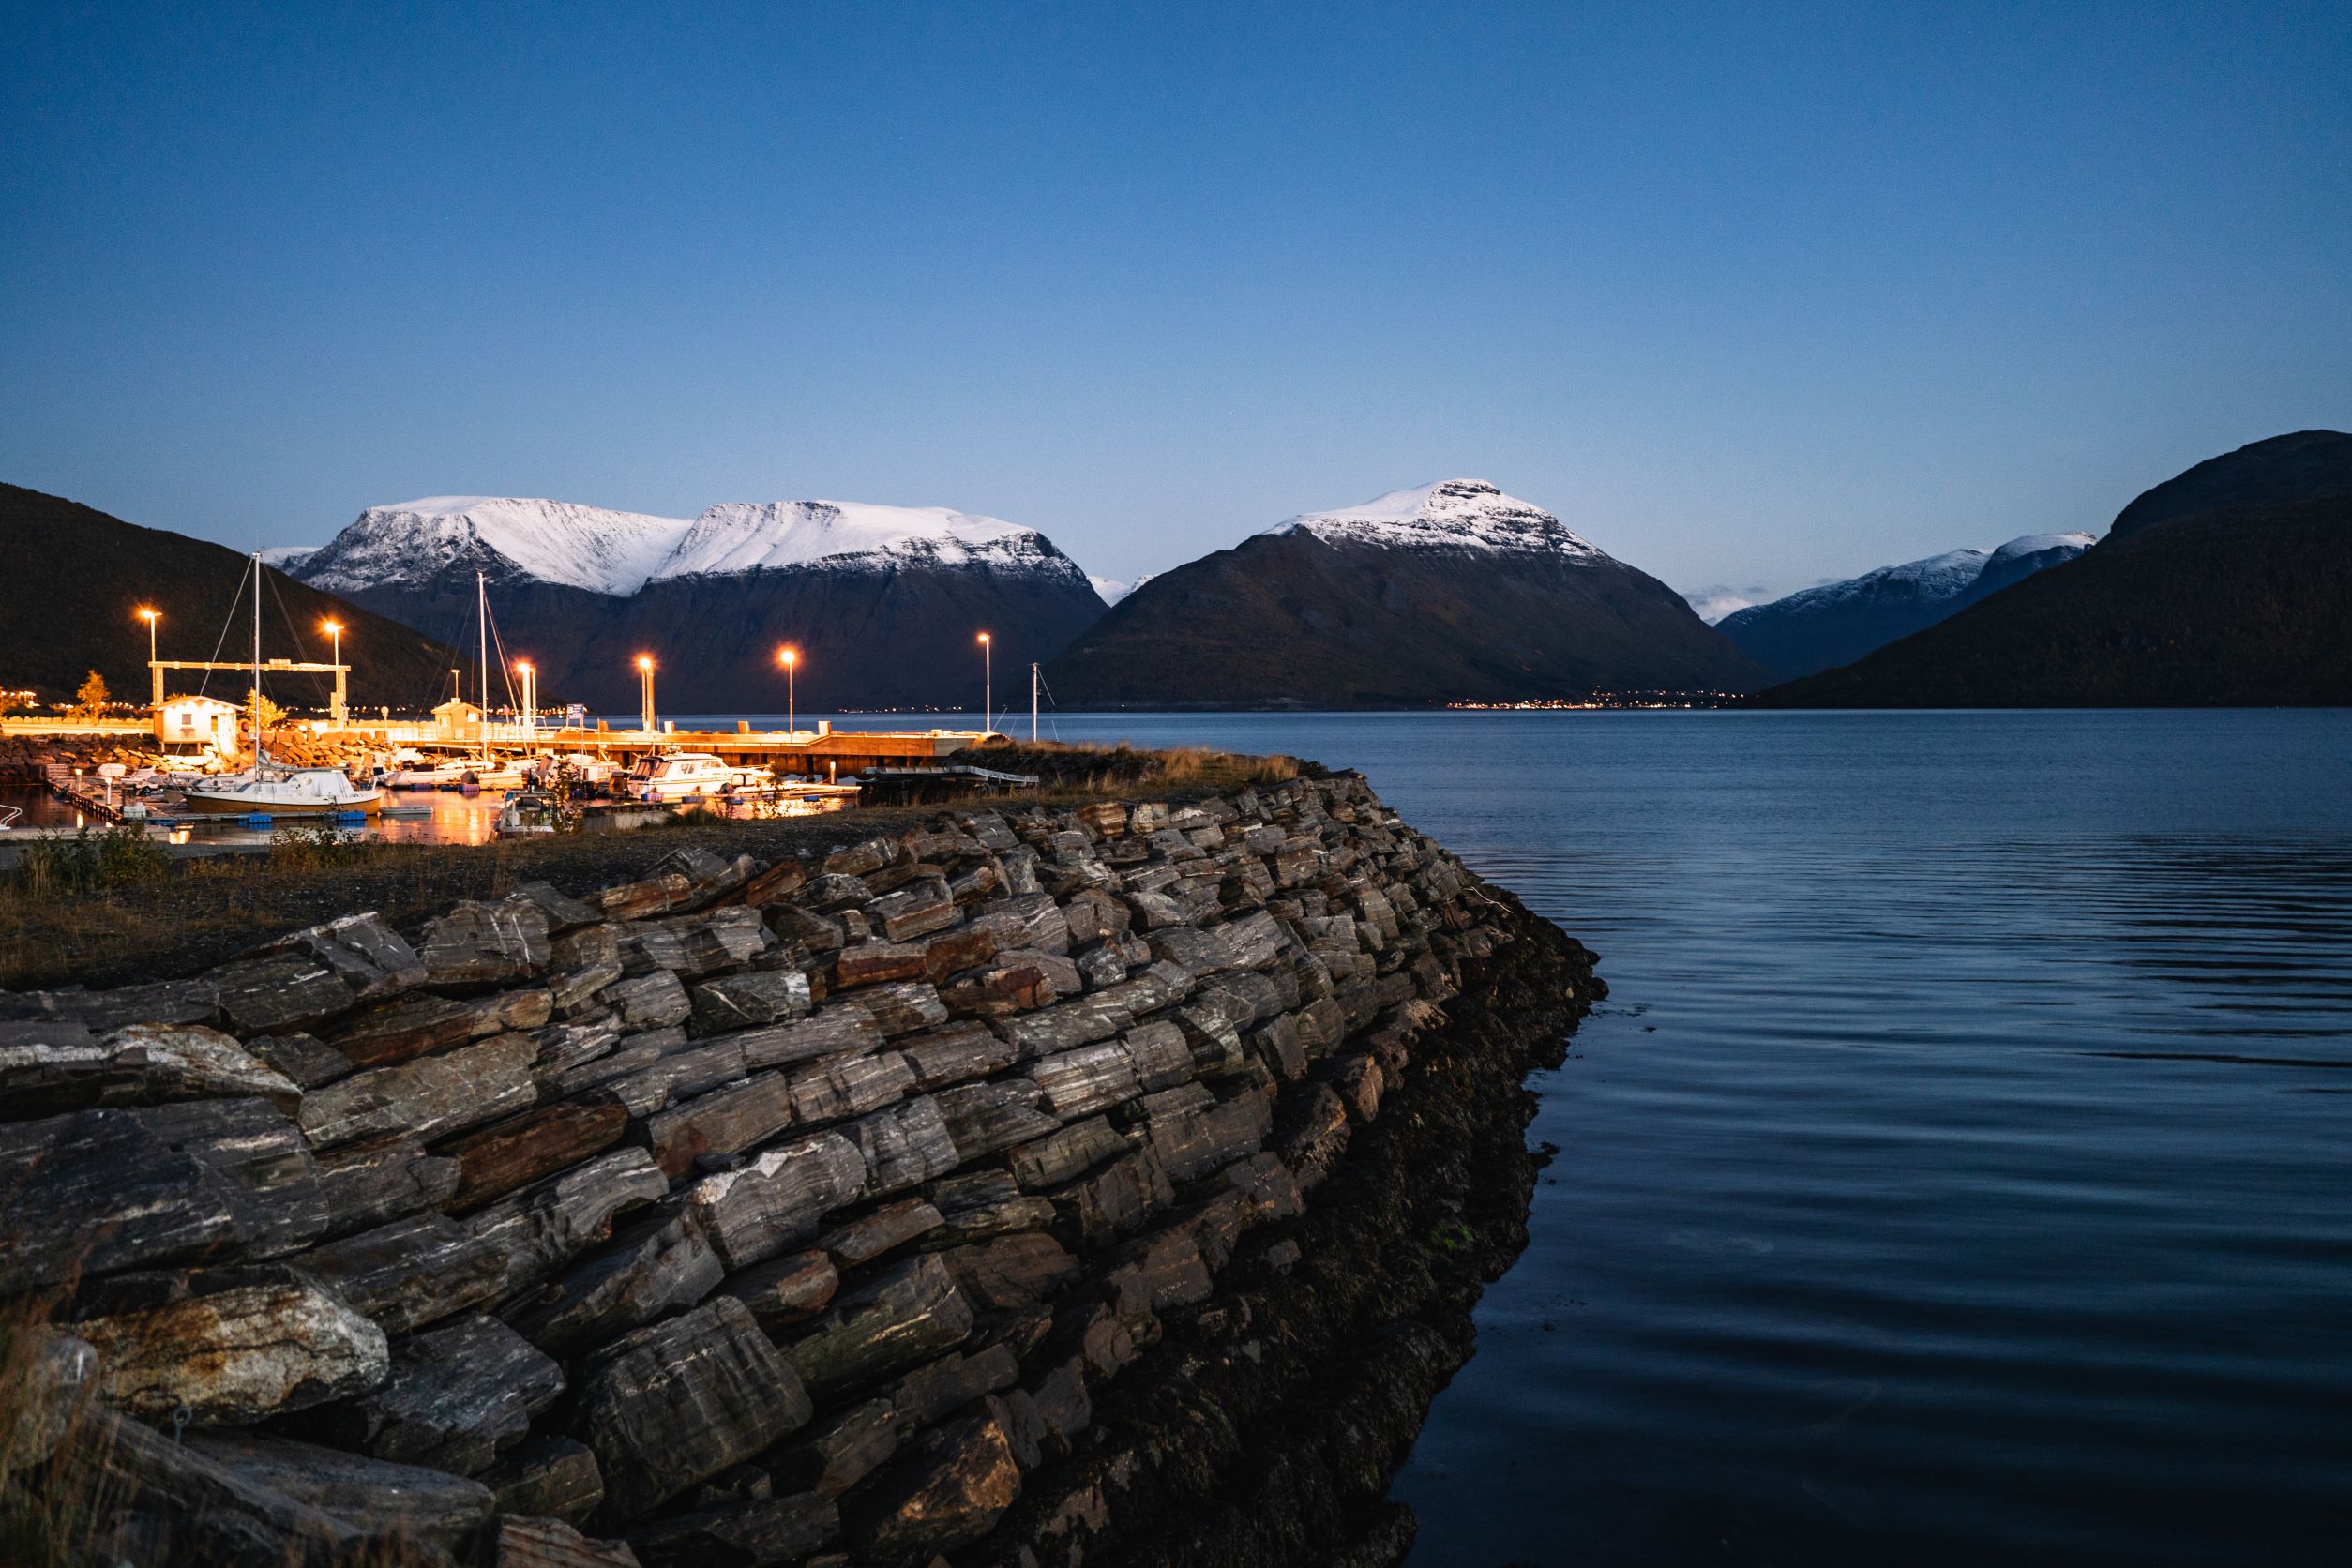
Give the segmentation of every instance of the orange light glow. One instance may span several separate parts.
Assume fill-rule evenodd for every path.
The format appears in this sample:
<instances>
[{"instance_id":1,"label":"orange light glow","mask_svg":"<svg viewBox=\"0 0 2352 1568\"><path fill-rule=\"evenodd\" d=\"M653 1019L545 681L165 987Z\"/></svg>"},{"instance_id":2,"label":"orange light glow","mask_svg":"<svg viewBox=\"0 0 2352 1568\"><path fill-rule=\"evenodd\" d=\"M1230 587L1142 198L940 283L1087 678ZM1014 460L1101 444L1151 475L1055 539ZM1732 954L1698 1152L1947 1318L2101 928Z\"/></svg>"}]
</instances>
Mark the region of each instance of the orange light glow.
<instances>
[{"instance_id":1,"label":"orange light glow","mask_svg":"<svg viewBox=\"0 0 2352 1568\"><path fill-rule=\"evenodd\" d=\"M338 622L330 619L322 622L321 629L332 635L339 634L344 627Z\"/></svg>"},{"instance_id":2,"label":"orange light glow","mask_svg":"<svg viewBox=\"0 0 2352 1568\"><path fill-rule=\"evenodd\" d=\"M986 644L991 642L991 638L989 633L984 631L978 634L977 641L981 643Z\"/></svg>"},{"instance_id":3,"label":"orange light glow","mask_svg":"<svg viewBox=\"0 0 2352 1568\"><path fill-rule=\"evenodd\" d=\"M789 669L796 665L799 655L796 648L787 646L779 649L777 656L780 664Z\"/></svg>"},{"instance_id":4,"label":"orange light glow","mask_svg":"<svg viewBox=\"0 0 2352 1568\"><path fill-rule=\"evenodd\" d=\"M638 668L641 671L651 671L654 667L654 660L648 656L640 656L636 662Z\"/></svg>"},{"instance_id":5,"label":"orange light glow","mask_svg":"<svg viewBox=\"0 0 2352 1568\"><path fill-rule=\"evenodd\" d=\"M535 667L528 660L517 660L515 667L520 672L530 673Z\"/></svg>"}]
</instances>

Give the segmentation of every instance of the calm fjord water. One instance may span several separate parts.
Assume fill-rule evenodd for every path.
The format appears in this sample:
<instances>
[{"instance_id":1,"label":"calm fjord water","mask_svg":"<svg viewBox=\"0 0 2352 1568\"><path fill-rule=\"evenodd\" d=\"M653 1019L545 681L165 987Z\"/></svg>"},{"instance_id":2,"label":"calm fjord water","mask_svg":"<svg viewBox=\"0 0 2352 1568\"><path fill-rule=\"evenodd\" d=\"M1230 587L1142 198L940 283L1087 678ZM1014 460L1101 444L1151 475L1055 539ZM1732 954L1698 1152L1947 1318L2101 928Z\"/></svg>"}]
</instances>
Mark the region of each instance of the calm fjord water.
<instances>
[{"instance_id":1,"label":"calm fjord water","mask_svg":"<svg viewBox=\"0 0 2352 1568\"><path fill-rule=\"evenodd\" d=\"M1206 742L1360 766L1398 810L1597 949L1613 994L1542 1091L1532 1138L1555 1145L1522 1260L1481 1304L1478 1354L1444 1394L1395 1490L1423 1520L1414 1568L1498 1563L2341 1562L2352 1559L2352 712L1952 714L1560 714L1063 717L1064 737Z\"/></svg>"}]
</instances>

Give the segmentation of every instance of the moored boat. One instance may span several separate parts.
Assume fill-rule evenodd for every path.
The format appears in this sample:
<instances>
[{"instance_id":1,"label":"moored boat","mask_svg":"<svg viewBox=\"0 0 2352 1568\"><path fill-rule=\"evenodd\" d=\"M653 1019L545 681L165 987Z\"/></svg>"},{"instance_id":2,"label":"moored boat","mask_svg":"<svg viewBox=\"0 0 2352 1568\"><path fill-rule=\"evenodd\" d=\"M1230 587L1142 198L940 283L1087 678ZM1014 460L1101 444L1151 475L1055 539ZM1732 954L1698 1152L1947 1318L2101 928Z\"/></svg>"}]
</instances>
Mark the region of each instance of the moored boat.
<instances>
[{"instance_id":1,"label":"moored boat","mask_svg":"<svg viewBox=\"0 0 2352 1568\"><path fill-rule=\"evenodd\" d=\"M184 809L190 814L217 816L268 815L309 816L352 813L376 814L382 807L382 792L372 787L356 786L339 769L322 767L291 769L284 773L189 788L184 795Z\"/></svg>"},{"instance_id":2,"label":"moored boat","mask_svg":"<svg viewBox=\"0 0 2352 1568\"><path fill-rule=\"evenodd\" d=\"M626 791L631 799L656 802L683 800L698 796L716 796L769 783L769 776L764 770L732 766L708 752L677 751L641 756L628 776Z\"/></svg>"}]
</instances>

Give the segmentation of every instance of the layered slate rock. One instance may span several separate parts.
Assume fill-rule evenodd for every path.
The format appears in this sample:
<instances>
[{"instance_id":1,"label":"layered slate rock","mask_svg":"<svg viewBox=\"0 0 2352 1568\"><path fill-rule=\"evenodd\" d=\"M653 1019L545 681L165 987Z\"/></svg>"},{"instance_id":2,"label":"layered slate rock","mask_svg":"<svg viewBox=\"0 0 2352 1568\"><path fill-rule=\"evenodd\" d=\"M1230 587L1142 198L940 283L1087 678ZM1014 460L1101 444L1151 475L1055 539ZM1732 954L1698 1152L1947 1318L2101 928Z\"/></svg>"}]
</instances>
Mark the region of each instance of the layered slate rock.
<instances>
[{"instance_id":1,"label":"layered slate rock","mask_svg":"<svg viewBox=\"0 0 2352 1568\"><path fill-rule=\"evenodd\" d=\"M528 1435L532 1418L550 1406L565 1388L559 1365L497 1319L475 1315L410 1337L395 1346L385 1381L363 1395L310 1412L301 1424L303 1430L324 1440L391 1461L426 1465L461 1475L478 1474Z\"/></svg>"},{"instance_id":2,"label":"layered slate rock","mask_svg":"<svg viewBox=\"0 0 2352 1568\"><path fill-rule=\"evenodd\" d=\"M754 1455L807 1421L811 1409L796 1373L740 1303L723 1295L702 1308L626 1336L593 1358L584 1370L575 1430L596 1452L606 1481L606 1510L617 1518L633 1519L695 1484Z\"/></svg>"},{"instance_id":3,"label":"layered slate rock","mask_svg":"<svg viewBox=\"0 0 2352 1568\"><path fill-rule=\"evenodd\" d=\"M0 1297L49 1291L68 1326L37 1426L66 1462L101 1471L122 1498L118 1539L198 1560L361 1560L398 1534L424 1562L1016 1562L1022 1547L1066 1568L1092 1555L1112 1494L1079 1484L1089 1454L1138 1452L1117 1418L1119 1380L1241 1325L1301 1256L1290 1235L1415 1073L1466 971L1513 938L1512 907L1346 777L1173 805L969 812L779 866L690 850L619 889L525 888L400 931L362 915L296 932L190 982L0 1000L0 1180L16 1202ZM184 1405L204 1447L156 1437Z\"/></svg>"},{"instance_id":4,"label":"layered slate rock","mask_svg":"<svg viewBox=\"0 0 2352 1568\"><path fill-rule=\"evenodd\" d=\"M371 1390L388 1376L388 1351L384 1330L338 1296L279 1268L212 1275L125 1277L98 1294L114 1298L102 1312L74 1320L69 1331L97 1350L102 1369L98 1386L108 1402L132 1414L156 1420L185 1408L199 1424L241 1424Z\"/></svg>"}]
</instances>

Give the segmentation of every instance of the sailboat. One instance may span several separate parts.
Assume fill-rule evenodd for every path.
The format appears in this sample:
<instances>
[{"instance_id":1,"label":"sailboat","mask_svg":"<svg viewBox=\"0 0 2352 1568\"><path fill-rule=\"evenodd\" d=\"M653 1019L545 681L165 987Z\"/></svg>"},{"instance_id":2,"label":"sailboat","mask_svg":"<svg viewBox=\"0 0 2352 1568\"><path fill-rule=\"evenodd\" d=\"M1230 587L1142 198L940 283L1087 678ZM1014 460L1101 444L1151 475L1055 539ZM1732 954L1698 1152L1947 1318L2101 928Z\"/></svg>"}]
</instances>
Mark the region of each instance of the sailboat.
<instances>
[{"instance_id":1,"label":"sailboat","mask_svg":"<svg viewBox=\"0 0 2352 1568\"><path fill-rule=\"evenodd\" d=\"M252 557L254 590L252 659L253 727L256 763L249 776L192 786L186 790L184 809L192 815L221 815L313 816L350 813L374 814L382 810L382 793L377 788L354 786L341 770L330 767L272 768L264 748L260 704L262 667L260 643L262 565L258 550Z\"/></svg>"}]
</instances>

